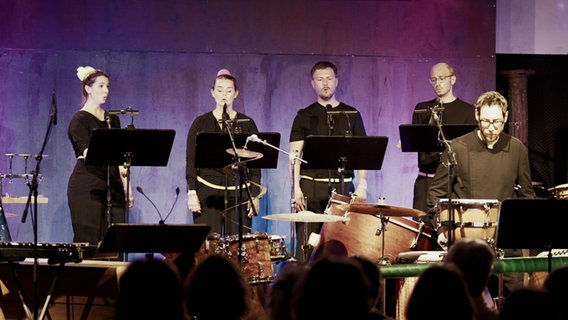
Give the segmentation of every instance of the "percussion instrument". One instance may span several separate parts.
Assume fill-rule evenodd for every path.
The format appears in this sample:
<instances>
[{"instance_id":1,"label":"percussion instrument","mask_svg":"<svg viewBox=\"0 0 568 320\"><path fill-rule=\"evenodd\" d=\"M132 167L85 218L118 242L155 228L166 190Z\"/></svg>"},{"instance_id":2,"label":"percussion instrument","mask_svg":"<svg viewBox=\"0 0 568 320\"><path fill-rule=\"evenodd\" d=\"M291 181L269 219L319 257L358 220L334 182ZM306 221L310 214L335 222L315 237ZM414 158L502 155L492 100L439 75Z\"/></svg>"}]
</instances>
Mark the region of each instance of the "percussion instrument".
<instances>
[{"instance_id":1,"label":"percussion instrument","mask_svg":"<svg viewBox=\"0 0 568 320\"><path fill-rule=\"evenodd\" d=\"M259 233L251 234L249 233L242 236L241 257L240 262L241 268L246 279L251 283L260 283L269 282L274 279L274 267L271 261L269 238L268 233ZM226 241L229 257L235 261L239 261L239 239L238 235L233 235L226 237Z\"/></svg>"},{"instance_id":2,"label":"percussion instrument","mask_svg":"<svg viewBox=\"0 0 568 320\"><path fill-rule=\"evenodd\" d=\"M315 253L322 250L331 249L340 253L345 251L347 255L362 255L373 261L377 261L381 258L394 262L399 252L411 250L432 250L432 234L431 229L421 223L403 217L393 216L384 220L385 225L384 244L384 258L382 251L383 247L382 226L382 220L373 214L356 212L352 208L362 208L368 212L375 210L375 205L367 206L356 199L351 199L347 196L333 193L326 209L326 213L341 216L348 216L350 220L343 223L328 224L324 223L320 236L320 240ZM400 213L401 208L390 206L390 212ZM350 211L345 212L343 208L351 208ZM405 212L412 212L413 208L409 210L404 209Z\"/></svg>"},{"instance_id":3,"label":"percussion instrument","mask_svg":"<svg viewBox=\"0 0 568 320\"><path fill-rule=\"evenodd\" d=\"M486 240L489 244L493 245L498 216L499 204L499 200L475 199L452 199L452 210L454 213L454 219L451 224L452 239L467 238ZM439 241L444 248L447 245L449 213L449 203L448 199L440 199L438 205L440 212L438 231L440 236Z\"/></svg>"},{"instance_id":4,"label":"percussion instrument","mask_svg":"<svg viewBox=\"0 0 568 320\"><path fill-rule=\"evenodd\" d=\"M335 215L328 214L317 214L313 212L309 211L302 211L295 213L273 214L261 217L264 219L271 220L283 221L298 222L312 222L316 223L329 222L345 222L349 220L347 217Z\"/></svg>"},{"instance_id":5,"label":"percussion instrument","mask_svg":"<svg viewBox=\"0 0 568 320\"><path fill-rule=\"evenodd\" d=\"M270 252L271 260L274 261L280 261L285 260L289 258L289 253L286 246L285 241L285 236L274 235L270 235L269 241L270 245Z\"/></svg>"},{"instance_id":6,"label":"percussion instrument","mask_svg":"<svg viewBox=\"0 0 568 320\"><path fill-rule=\"evenodd\" d=\"M549 192L551 197L561 199L568 199L568 183L566 184L562 184L548 189Z\"/></svg>"}]
</instances>

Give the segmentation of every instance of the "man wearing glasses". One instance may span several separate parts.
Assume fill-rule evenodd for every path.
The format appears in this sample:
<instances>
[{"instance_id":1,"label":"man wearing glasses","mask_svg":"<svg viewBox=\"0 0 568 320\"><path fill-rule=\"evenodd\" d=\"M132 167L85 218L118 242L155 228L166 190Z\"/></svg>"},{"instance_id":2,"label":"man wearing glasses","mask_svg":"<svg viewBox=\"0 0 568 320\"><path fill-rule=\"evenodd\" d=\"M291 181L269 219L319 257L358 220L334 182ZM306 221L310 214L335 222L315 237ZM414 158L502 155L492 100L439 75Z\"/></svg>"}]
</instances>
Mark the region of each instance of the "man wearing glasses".
<instances>
[{"instance_id":1,"label":"man wearing glasses","mask_svg":"<svg viewBox=\"0 0 568 320\"><path fill-rule=\"evenodd\" d=\"M434 124L433 113L435 112L440 118L443 124L476 124L476 120L474 114L474 106L454 96L453 87L457 80L454 70L449 64L442 62L432 66L430 73L429 81L437 98L431 100L418 103L415 107L412 120L412 124ZM439 162L439 152L418 152L418 174L414 186L413 208L427 212L427 197L429 188ZM436 223L428 218L423 218L424 222L434 229Z\"/></svg>"},{"instance_id":2,"label":"man wearing glasses","mask_svg":"<svg viewBox=\"0 0 568 320\"><path fill-rule=\"evenodd\" d=\"M494 199L501 201L507 198L535 198L535 193L532 186L527 148L517 139L502 131L508 116L506 99L499 93L491 91L482 94L478 99L475 105L475 117L478 123L478 129L472 132L452 140L451 145L455 160L454 170L455 174L451 182L452 199ZM446 166L447 162L444 158L436 170L428 195L428 207L431 213L440 198L448 198L448 171Z\"/></svg>"},{"instance_id":3,"label":"man wearing glasses","mask_svg":"<svg viewBox=\"0 0 568 320\"><path fill-rule=\"evenodd\" d=\"M494 199L500 202L508 198L532 198L536 197L531 181L530 167L527 149L520 140L503 132L504 127L508 117L508 105L506 100L500 93L490 91L482 94L477 100L475 107L475 115L478 125L478 129L455 139L450 144L454 158L454 173L450 182L449 178L447 152L445 152L435 174L428 195L428 213L437 214L437 204L439 199L448 198L448 184L449 182L453 199ZM522 273L508 273L503 275L505 295L521 287L523 283L522 278ZM512 249L504 249L504 257L521 256L521 250Z\"/></svg>"}]
</instances>

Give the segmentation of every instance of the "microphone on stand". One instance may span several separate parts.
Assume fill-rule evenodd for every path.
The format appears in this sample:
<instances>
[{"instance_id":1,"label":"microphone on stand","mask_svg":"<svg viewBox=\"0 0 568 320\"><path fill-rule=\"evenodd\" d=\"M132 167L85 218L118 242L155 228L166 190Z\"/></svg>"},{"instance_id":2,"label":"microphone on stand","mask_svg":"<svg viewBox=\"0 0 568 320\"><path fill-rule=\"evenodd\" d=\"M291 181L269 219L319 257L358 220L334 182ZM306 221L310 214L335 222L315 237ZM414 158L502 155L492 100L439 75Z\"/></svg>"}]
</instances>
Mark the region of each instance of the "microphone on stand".
<instances>
[{"instance_id":1,"label":"microphone on stand","mask_svg":"<svg viewBox=\"0 0 568 320\"><path fill-rule=\"evenodd\" d=\"M161 220L159 224L164 224L165 221L169 217L172 212L179 197L180 189L179 187L176 187L176 197L172 206L170 210L164 219L164 220Z\"/></svg>"},{"instance_id":2,"label":"microphone on stand","mask_svg":"<svg viewBox=\"0 0 568 320\"><path fill-rule=\"evenodd\" d=\"M55 91L52 96L52 107L51 118L53 125L57 125L57 109L56 96Z\"/></svg>"},{"instance_id":3,"label":"microphone on stand","mask_svg":"<svg viewBox=\"0 0 568 320\"><path fill-rule=\"evenodd\" d=\"M330 113L332 110L332 106L329 104L328 103L325 107L327 115L327 118L328 126L331 132L333 129L333 117Z\"/></svg>"},{"instance_id":4,"label":"microphone on stand","mask_svg":"<svg viewBox=\"0 0 568 320\"><path fill-rule=\"evenodd\" d=\"M145 194L140 186L138 186L137 185L136 190L144 196L153 206L156 210L160 218L160 220L159 224L164 224L164 219L163 219L161 214L159 210L151 199Z\"/></svg>"},{"instance_id":5,"label":"microphone on stand","mask_svg":"<svg viewBox=\"0 0 568 320\"><path fill-rule=\"evenodd\" d=\"M248 136L246 140L245 145L242 147L245 149L247 149L247 146L250 141L256 142L260 140L259 139L257 135L255 134L251 134L253 135Z\"/></svg>"},{"instance_id":6,"label":"microphone on stand","mask_svg":"<svg viewBox=\"0 0 568 320\"><path fill-rule=\"evenodd\" d=\"M227 105L226 102L223 106L222 119L221 118L222 123L223 133L225 133L227 132L228 122L230 117L229 116L227 112Z\"/></svg>"}]
</instances>

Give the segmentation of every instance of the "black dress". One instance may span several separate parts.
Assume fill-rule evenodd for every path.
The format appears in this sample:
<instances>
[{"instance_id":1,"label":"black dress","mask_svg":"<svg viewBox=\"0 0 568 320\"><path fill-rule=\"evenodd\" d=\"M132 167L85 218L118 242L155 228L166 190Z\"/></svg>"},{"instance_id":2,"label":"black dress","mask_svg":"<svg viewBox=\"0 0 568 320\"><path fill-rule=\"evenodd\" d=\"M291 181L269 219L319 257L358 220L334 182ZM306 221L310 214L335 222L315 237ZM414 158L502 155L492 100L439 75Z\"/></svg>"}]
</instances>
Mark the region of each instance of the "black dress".
<instances>
[{"instance_id":1,"label":"black dress","mask_svg":"<svg viewBox=\"0 0 568 320\"><path fill-rule=\"evenodd\" d=\"M88 147L92 129L100 128L109 128L107 122L101 121L90 113L82 110L74 115L69 125L68 135L73 147L77 161L68 183L67 195L74 235L73 242L87 242L95 246L103 238L107 225L107 166L86 166L82 158L83 152ZM110 168L110 186L112 203L111 218L112 223L124 222L124 215L126 206L123 185L119 174L118 167L114 166ZM120 122L117 116L110 116L110 128L120 128Z\"/></svg>"},{"instance_id":2,"label":"black dress","mask_svg":"<svg viewBox=\"0 0 568 320\"><path fill-rule=\"evenodd\" d=\"M206 224L211 226L211 233L217 233L223 235L223 224L222 213L225 209L225 199L227 202L227 207L232 208L235 204L235 198L234 183L231 178L227 184L230 188L226 199L223 187L226 183L226 176L222 168L195 168L196 153L195 150L197 133L202 132L222 132L218 122L211 111L197 117L193 122L188 132L187 142L186 165L186 178L188 186L188 190L196 190L201 206L201 213L193 213L194 224ZM253 119L242 113L237 112L234 120L247 120L240 123L236 131L246 134L258 133L258 129ZM239 232L238 223L239 218L236 214L237 209L231 209L226 214L224 235L234 235ZM249 176L251 180L259 184L261 177L261 169L249 169ZM243 225L248 229L251 225L251 219L243 213ZM259 195L259 190L256 186L251 186L251 193L253 197ZM247 193L243 192L241 201L244 203L249 199ZM209 186L198 180L198 176L209 184ZM212 188L211 185L213 185L221 188ZM247 211L244 205L242 211Z\"/></svg>"}]
</instances>

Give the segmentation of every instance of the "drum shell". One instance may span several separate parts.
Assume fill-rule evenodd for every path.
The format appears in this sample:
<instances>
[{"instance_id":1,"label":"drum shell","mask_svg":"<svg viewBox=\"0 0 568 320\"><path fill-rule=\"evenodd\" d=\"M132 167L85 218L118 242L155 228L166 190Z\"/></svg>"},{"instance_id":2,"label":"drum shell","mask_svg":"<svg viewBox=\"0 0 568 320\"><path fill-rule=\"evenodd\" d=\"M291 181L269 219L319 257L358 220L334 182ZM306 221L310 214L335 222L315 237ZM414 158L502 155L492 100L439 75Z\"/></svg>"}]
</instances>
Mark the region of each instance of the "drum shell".
<instances>
[{"instance_id":1,"label":"drum shell","mask_svg":"<svg viewBox=\"0 0 568 320\"><path fill-rule=\"evenodd\" d=\"M452 201L452 209L454 216L452 234L452 239L469 238L478 239L493 242L495 235L498 217L499 203L480 200L466 199L457 199ZM440 201L438 204L440 211L440 221L438 229L438 233L443 233L447 240L448 232L449 206L448 201Z\"/></svg>"},{"instance_id":2,"label":"drum shell","mask_svg":"<svg viewBox=\"0 0 568 320\"><path fill-rule=\"evenodd\" d=\"M344 246L348 256L358 255L366 257L372 261L378 261L382 255L382 250L381 221L377 216L352 212L348 212L349 222L342 222L324 223L321 232L318 247L331 242L338 242ZM385 226L385 258L390 259L394 262L400 252L412 250L432 250L432 230L426 226L423 227L421 235L418 239L416 248L411 248L412 243L418 235L420 223L403 217L388 217L388 221ZM350 203L351 199L345 195L333 194L325 213L341 216L345 215L345 211L338 208L339 205ZM355 202L363 203L355 198Z\"/></svg>"},{"instance_id":3,"label":"drum shell","mask_svg":"<svg viewBox=\"0 0 568 320\"><path fill-rule=\"evenodd\" d=\"M269 237L267 233L259 233L257 234L243 234L242 241L242 254L240 263L241 269L245 277L249 283L255 283L268 282L274 280L274 266L271 261ZM226 238L227 249L229 253L230 258L238 262L239 258L239 240L238 235L233 235Z\"/></svg>"}]
</instances>

